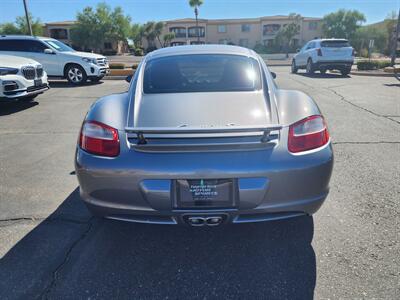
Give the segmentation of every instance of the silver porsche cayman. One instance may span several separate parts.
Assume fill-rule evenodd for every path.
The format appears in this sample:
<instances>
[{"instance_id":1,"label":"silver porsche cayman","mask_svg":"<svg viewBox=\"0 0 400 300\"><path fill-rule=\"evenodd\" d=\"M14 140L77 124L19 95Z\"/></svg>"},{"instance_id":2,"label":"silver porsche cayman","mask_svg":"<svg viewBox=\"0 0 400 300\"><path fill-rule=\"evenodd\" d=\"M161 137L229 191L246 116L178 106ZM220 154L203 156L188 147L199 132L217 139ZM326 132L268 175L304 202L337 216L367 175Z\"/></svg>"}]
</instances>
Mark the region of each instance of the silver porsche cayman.
<instances>
[{"instance_id":1,"label":"silver porsche cayman","mask_svg":"<svg viewBox=\"0 0 400 300\"><path fill-rule=\"evenodd\" d=\"M143 59L133 77L129 78L130 86L128 92L100 98L92 105L83 122L76 151L75 164L82 199L94 215L116 220L160 224L188 224L192 226L217 226L222 224L266 221L313 214L318 210L328 195L333 162L332 146L325 120L313 99L300 91L279 89L274 81L275 74L269 70L262 58L251 50L239 47L220 45L200 45L164 48L150 53Z\"/></svg>"}]
</instances>

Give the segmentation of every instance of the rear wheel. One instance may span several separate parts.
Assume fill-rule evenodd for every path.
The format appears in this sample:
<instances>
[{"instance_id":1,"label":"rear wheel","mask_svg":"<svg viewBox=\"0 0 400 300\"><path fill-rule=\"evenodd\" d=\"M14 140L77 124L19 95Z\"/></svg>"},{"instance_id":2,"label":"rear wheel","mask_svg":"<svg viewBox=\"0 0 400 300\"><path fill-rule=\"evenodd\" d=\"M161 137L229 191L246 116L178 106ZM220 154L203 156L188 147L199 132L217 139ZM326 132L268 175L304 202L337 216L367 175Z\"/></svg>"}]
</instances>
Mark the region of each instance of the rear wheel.
<instances>
[{"instance_id":1,"label":"rear wheel","mask_svg":"<svg viewBox=\"0 0 400 300\"><path fill-rule=\"evenodd\" d=\"M296 65L296 63L294 59L292 61L291 67L291 71L293 74L297 73L298 69Z\"/></svg>"},{"instance_id":2,"label":"rear wheel","mask_svg":"<svg viewBox=\"0 0 400 300\"><path fill-rule=\"evenodd\" d=\"M314 68L311 58L309 58L307 62L306 68L306 72L309 74L313 74L314 72Z\"/></svg>"},{"instance_id":3,"label":"rear wheel","mask_svg":"<svg viewBox=\"0 0 400 300\"><path fill-rule=\"evenodd\" d=\"M87 75L85 71L81 66L77 65L73 64L75 65L70 65L66 70L66 75L67 79L71 84L78 85L84 84L87 80Z\"/></svg>"}]
</instances>

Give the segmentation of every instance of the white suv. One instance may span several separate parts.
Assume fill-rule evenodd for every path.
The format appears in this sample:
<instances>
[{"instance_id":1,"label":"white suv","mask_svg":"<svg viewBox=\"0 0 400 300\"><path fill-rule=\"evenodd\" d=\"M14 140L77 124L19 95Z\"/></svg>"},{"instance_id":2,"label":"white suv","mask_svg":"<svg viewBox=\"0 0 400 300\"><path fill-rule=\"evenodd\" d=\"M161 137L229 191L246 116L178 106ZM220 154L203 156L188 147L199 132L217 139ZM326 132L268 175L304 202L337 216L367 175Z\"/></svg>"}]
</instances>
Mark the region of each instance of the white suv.
<instances>
[{"instance_id":1,"label":"white suv","mask_svg":"<svg viewBox=\"0 0 400 300\"><path fill-rule=\"evenodd\" d=\"M37 62L30 59L12 56L0 55L0 100L6 99L22 99L31 100L40 94L49 89L46 72L43 69L42 65Z\"/></svg>"},{"instance_id":2,"label":"white suv","mask_svg":"<svg viewBox=\"0 0 400 300\"><path fill-rule=\"evenodd\" d=\"M318 69L323 75L327 70L331 70L335 69L340 71L342 75L347 75L350 73L354 60L354 50L350 45L348 41L344 39L316 39L305 44L293 58L291 69L292 73L296 73L298 69L305 68L307 73L311 74Z\"/></svg>"},{"instance_id":3,"label":"white suv","mask_svg":"<svg viewBox=\"0 0 400 300\"><path fill-rule=\"evenodd\" d=\"M0 36L0 54L4 54L24 57L33 59L42 64L49 77L59 77L66 78L71 84L84 84L88 79L96 82L103 78L109 71L109 66L106 57L96 54L76 51L59 41L51 38L26 36Z\"/></svg>"}]
</instances>

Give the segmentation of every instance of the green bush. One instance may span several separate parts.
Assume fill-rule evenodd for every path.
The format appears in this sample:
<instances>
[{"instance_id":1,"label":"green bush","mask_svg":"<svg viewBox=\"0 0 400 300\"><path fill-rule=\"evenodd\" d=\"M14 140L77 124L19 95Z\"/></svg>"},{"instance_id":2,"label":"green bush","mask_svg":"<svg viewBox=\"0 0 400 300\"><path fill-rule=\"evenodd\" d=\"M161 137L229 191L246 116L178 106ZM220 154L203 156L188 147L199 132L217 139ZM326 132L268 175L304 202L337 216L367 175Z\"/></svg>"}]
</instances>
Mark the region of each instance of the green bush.
<instances>
[{"instance_id":1,"label":"green bush","mask_svg":"<svg viewBox=\"0 0 400 300\"><path fill-rule=\"evenodd\" d=\"M140 63L135 63L130 67L134 70L136 70L139 64Z\"/></svg>"},{"instance_id":2,"label":"green bush","mask_svg":"<svg viewBox=\"0 0 400 300\"><path fill-rule=\"evenodd\" d=\"M364 60L366 61L358 61L357 64L357 69L360 70L372 70L381 69L390 66L390 62L388 61L370 61Z\"/></svg>"},{"instance_id":3,"label":"green bush","mask_svg":"<svg viewBox=\"0 0 400 300\"><path fill-rule=\"evenodd\" d=\"M139 48L135 48L134 51L134 55L137 56L143 56L144 54L144 53L143 49Z\"/></svg>"},{"instance_id":4,"label":"green bush","mask_svg":"<svg viewBox=\"0 0 400 300\"><path fill-rule=\"evenodd\" d=\"M125 67L125 65L121 63L113 63L109 65L110 67L110 69L124 69Z\"/></svg>"}]
</instances>

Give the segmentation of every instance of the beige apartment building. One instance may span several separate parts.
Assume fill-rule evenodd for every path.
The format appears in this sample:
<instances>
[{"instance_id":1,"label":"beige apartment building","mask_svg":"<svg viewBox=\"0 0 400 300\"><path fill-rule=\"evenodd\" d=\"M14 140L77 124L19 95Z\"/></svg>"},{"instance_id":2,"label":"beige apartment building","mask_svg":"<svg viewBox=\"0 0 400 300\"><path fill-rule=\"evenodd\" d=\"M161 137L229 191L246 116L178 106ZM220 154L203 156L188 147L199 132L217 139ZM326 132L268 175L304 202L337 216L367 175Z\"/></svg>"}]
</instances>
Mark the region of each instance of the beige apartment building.
<instances>
[{"instance_id":1,"label":"beige apartment building","mask_svg":"<svg viewBox=\"0 0 400 300\"><path fill-rule=\"evenodd\" d=\"M200 36L200 44L232 44L252 48L258 43L263 44L267 46L272 44L275 37L278 32L282 27L291 22L291 19L287 16L265 16L267 17L240 19L199 19L198 21ZM175 32L175 38L171 42L171 46L190 44L198 44L195 18L187 18L167 21L166 20L163 34L170 32ZM322 35L322 18L302 17L300 23L300 31L298 35L294 37L293 44L301 46L306 42ZM156 47L161 47L160 43L156 42Z\"/></svg>"}]
</instances>

